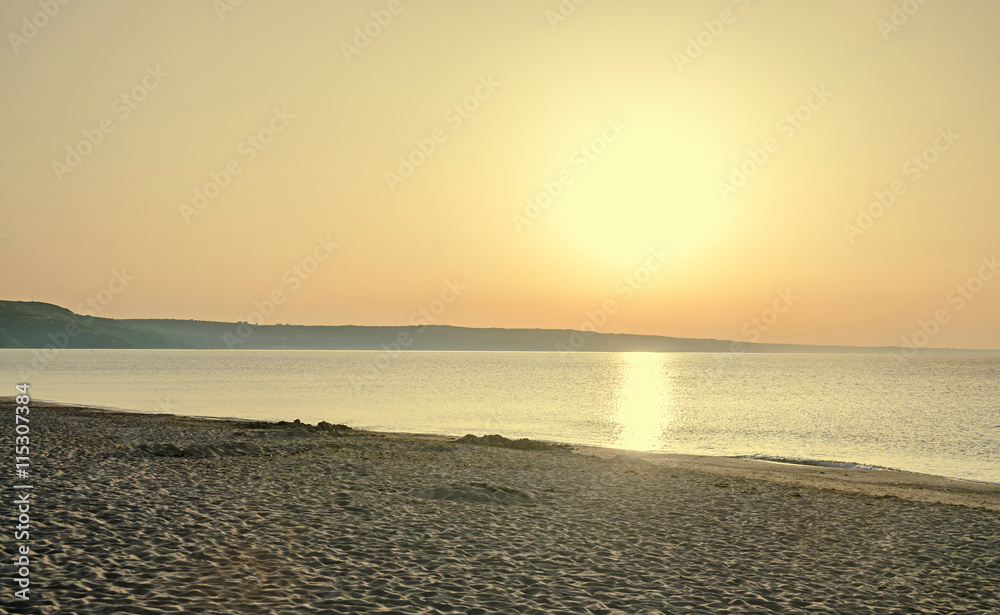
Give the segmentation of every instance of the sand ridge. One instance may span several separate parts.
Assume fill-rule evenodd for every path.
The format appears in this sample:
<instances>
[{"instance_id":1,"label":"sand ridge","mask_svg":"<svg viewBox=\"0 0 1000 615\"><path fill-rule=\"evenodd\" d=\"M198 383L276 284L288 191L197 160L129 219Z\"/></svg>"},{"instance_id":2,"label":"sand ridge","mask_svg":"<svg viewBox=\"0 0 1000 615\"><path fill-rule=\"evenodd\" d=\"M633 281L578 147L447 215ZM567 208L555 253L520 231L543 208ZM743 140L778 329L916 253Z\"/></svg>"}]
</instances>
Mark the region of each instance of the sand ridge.
<instances>
[{"instance_id":1,"label":"sand ridge","mask_svg":"<svg viewBox=\"0 0 1000 615\"><path fill-rule=\"evenodd\" d=\"M33 408L33 465L36 494L32 605L41 613L883 613L1000 613L1000 521L994 490L907 477L893 482L880 475L820 468L788 468L762 462L638 455L589 448L570 453L455 444L450 439L297 428L260 429L245 422L101 411L38 404ZM919 493L972 498L961 506L930 501ZM10 403L2 401L4 429L0 445L8 446ZM3 599L0 614L21 612Z\"/></svg>"}]
</instances>

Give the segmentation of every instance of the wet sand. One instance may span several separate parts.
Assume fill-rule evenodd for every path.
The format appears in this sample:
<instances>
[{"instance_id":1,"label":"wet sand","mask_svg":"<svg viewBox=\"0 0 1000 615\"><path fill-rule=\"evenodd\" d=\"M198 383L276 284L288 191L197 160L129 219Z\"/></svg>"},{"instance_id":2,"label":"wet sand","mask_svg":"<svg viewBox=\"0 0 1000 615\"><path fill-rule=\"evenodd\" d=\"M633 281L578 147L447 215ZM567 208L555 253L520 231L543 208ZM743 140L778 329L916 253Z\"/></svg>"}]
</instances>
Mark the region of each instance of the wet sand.
<instances>
[{"instance_id":1,"label":"wet sand","mask_svg":"<svg viewBox=\"0 0 1000 615\"><path fill-rule=\"evenodd\" d=\"M720 458L642 454L591 448L525 450L454 442L451 438L357 432L335 427L187 418L31 404L31 605L13 601L12 527L5 529L2 613L595 613L1000 613L1000 487L905 473L803 466ZM1 401L3 450L13 451L13 404ZM6 470L4 491L11 494L11 474ZM12 505L3 515L13 525Z\"/></svg>"}]
</instances>

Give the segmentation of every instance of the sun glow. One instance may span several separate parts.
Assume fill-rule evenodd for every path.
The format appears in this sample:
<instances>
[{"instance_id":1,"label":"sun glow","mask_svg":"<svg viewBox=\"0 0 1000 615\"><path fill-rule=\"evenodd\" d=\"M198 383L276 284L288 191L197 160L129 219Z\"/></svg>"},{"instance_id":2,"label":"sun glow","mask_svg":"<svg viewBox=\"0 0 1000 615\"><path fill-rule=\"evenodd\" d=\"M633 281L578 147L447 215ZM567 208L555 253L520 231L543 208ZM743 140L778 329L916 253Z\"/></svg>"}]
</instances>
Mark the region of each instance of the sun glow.
<instances>
[{"instance_id":1,"label":"sun glow","mask_svg":"<svg viewBox=\"0 0 1000 615\"><path fill-rule=\"evenodd\" d=\"M587 253L598 266L621 267L631 264L651 246L662 246L670 250L683 250L700 244L711 232L720 213L721 201L713 189L717 172L709 157L698 148L687 147L688 141L676 142L678 136L665 129L624 134L619 142L609 144L607 150L567 188L564 200L552 214L572 248Z\"/></svg>"},{"instance_id":2,"label":"sun glow","mask_svg":"<svg viewBox=\"0 0 1000 615\"><path fill-rule=\"evenodd\" d=\"M662 444L664 430L674 420L669 410L671 395L669 377L665 370L665 355L658 353L620 353L620 387L616 390L612 420L615 431L614 446L632 450L654 450Z\"/></svg>"}]
</instances>

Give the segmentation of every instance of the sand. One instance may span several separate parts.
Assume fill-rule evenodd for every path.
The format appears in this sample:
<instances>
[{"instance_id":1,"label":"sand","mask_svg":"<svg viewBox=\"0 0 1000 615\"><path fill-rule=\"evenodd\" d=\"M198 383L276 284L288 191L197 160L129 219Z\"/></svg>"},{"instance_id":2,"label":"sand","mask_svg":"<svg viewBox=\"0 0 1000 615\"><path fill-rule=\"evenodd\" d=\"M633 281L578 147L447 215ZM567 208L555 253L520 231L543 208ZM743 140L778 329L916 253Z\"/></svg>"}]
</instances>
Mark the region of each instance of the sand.
<instances>
[{"instance_id":1,"label":"sand","mask_svg":"<svg viewBox=\"0 0 1000 615\"><path fill-rule=\"evenodd\" d=\"M447 438L367 433L292 424L267 427L256 423L128 413L35 404L32 414L31 606L12 600L11 528L3 529L4 565L0 613L204 613L208 614L307 613L1000 613L1000 487L903 473L793 466L731 459L631 454L603 449L535 450L454 442ZM3 400L1 448L11 452L13 405ZM3 518L12 525L11 501L5 497Z\"/></svg>"}]
</instances>

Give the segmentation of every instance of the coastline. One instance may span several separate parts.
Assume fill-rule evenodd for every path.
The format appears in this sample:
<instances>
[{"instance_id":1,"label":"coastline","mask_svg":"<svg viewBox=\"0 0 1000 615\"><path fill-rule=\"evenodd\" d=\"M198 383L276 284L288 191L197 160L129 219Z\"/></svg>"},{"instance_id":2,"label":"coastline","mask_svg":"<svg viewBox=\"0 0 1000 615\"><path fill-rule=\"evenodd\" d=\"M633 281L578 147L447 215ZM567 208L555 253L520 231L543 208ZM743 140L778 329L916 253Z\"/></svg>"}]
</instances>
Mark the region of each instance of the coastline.
<instances>
[{"instance_id":1,"label":"coastline","mask_svg":"<svg viewBox=\"0 0 1000 615\"><path fill-rule=\"evenodd\" d=\"M563 443L579 454L603 458L619 455L648 460L665 468L675 468L733 477L748 478L818 489L828 489L877 497L897 497L915 501L969 506L1000 511L1000 483L969 480L889 468L867 468L843 467L755 458L636 451L606 447ZM43 401L34 404L58 409L156 417L172 417L184 420L206 421L208 426L214 423L222 425L252 422L279 423L247 418L179 415L159 412L145 412L116 408L83 405L63 402ZM351 429L356 433L393 439L445 443L453 442L462 436L358 429ZM0 395L0 403L12 402L13 397Z\"/></svg>"},{"instance_id":2,"label":"coastline","mask_svg":"<svg viewBox=\"0 0 1000 615\"><path fill-rule=\"evenodd\" d=\"M1000 486L905 473L777 464L753 460L642 453L586 447L525 450L460 443L440 436L363 432L337 426L202 418L32 403L32 606L40 613L79 612L115 614L134 604L141 613L603 613L690 613L999 612ZM0 399L4 426L0 446L13 445L13 403ZM22 612L18 604L0 600L0 614Z\"/></svg>"},{"instance_id":3,"label":"coastline","mask_svg":"<svg viewBox=\"0 0 1000 615\"><path fill-rule=\"evenodd\" d=\"M279 357L260 353L183 353L134 350L122 353L96 350L68 353L36 380L32 392L51 401L80 402L126 410L269 420L337 421L368 430L457 436L499 430L506 436L557 440L573 444L711 456L772 456L800 460L836 460L975 481L1000 482L995 413L990 401L1000 390L989 377L999 363L993 359L913 359L906 371L861 355L747 355L737 360L758 374L788 375L774 392L758 378L747 389L734 380L741 371L722 368L713 357L700 354L580 354L558 363L531 353L501 356L490 353L411 353L396 355L399 361L386 363L388 355L364 357L362 353L329 352L319 361L315 353L290 351ZM675 382L641 378L654 364L700 375ZM945 371L962 394L929 401ZM651 393L654 385L662 407L653 412L629 401ZM899 398L891 387L877 385L888 378L911 393ZM5 361L13 375L23 356L9 352ZM579 374L595 370L584 386L569 385ZM264 380L247 376L261 370L275 370ZM839 387L834 382L845 377L857 386ZM820 389L831 391L832 397L816 394ZM439 397L441 390L450 390L447 400Z\"/></svg>"}]
</instances>

